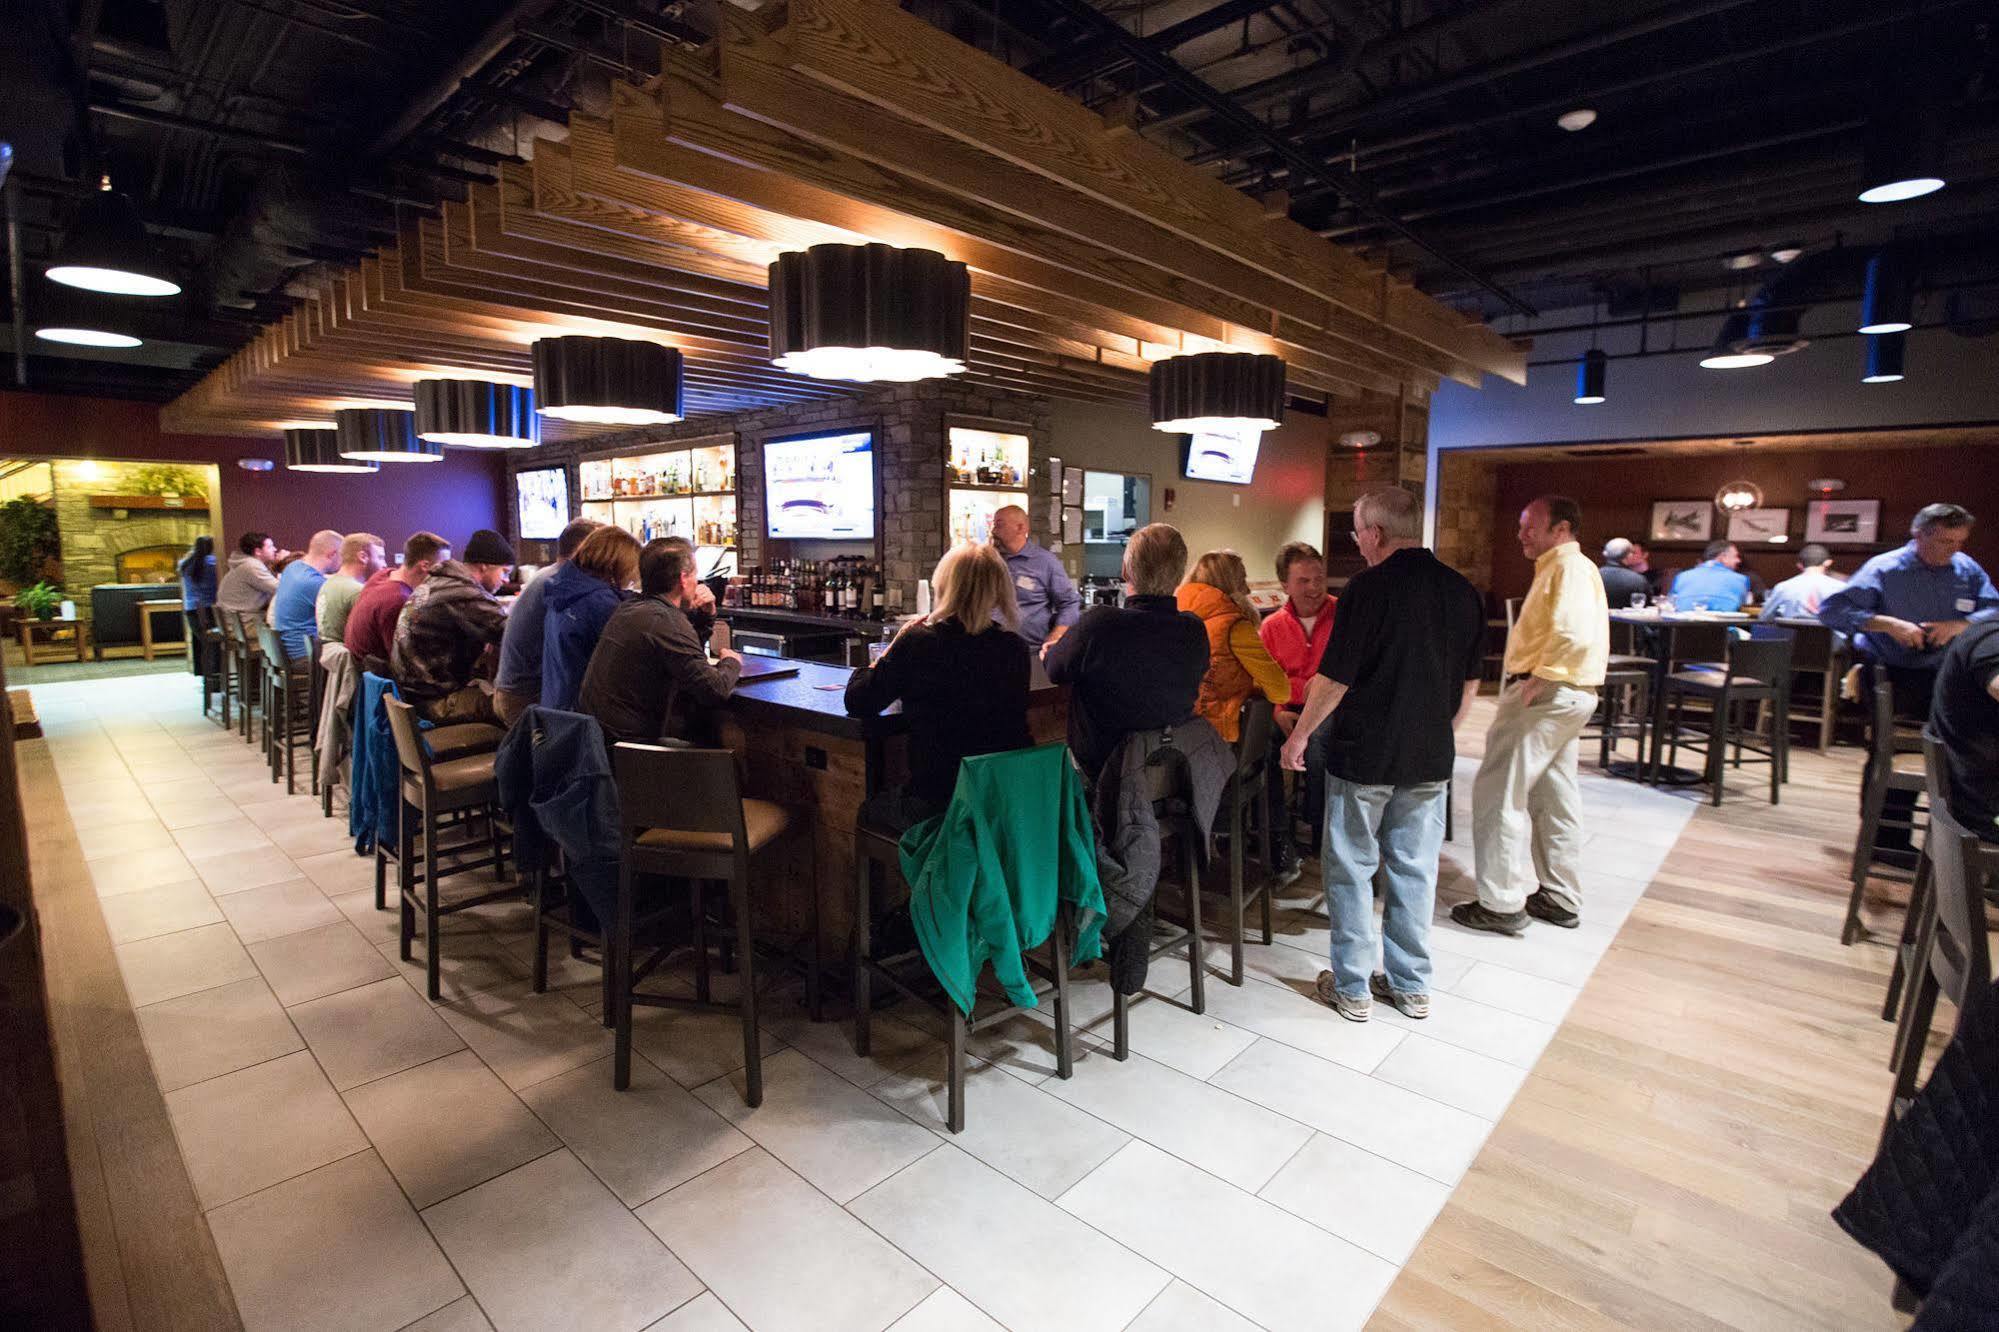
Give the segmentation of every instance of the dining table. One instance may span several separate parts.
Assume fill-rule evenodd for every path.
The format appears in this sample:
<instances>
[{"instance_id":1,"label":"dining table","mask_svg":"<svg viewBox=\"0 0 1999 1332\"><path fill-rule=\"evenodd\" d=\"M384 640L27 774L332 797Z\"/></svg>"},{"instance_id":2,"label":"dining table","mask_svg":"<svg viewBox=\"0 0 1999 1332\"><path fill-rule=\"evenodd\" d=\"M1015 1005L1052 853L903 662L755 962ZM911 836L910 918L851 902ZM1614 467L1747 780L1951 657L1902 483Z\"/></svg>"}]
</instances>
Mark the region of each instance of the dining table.
<instances>
[{"instance_id":1,"label":"dining table","mask_svg":"<svg viewBox=\"0 0 1999 1332\"><path fill-rule=\"evenodd\" d=\"M1646 608L1611 610L1611 624L1628 626L1632 633L1634 654L1650 659L1648 688L1652 716L1649 760L1642 751L1637 759L1613 761L1607 769L1612 775L1659 785L1693 785L1705 780L1701 772L1662 764L1668 714L1666 680L1676 666L1691 662L1722 662L1726 656L1727 629L1753 623L1756 617L1741 612L1674 611Z\"/></svg>"}]
</instances>

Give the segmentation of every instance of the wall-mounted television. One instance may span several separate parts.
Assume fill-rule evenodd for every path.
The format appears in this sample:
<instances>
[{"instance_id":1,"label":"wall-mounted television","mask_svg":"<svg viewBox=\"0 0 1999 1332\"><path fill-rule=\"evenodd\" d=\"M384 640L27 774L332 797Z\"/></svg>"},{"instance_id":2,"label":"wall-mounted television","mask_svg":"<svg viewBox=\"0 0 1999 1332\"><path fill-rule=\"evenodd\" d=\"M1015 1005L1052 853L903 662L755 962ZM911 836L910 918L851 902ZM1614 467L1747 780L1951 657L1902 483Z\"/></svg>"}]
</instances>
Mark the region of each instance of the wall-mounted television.
<instances>
[{"instance_id":1,"label":"wall-mounted television","mask_svg":"<svg viewBox=\"0 0 1999 1332\"><path fill-rule=\"evenodd\" d=\"M769 538L836 541L871 540L875 533L874 437L872 431L850 431L766 439L763 448L766 499L766 534Z\"/></svg>"},{"instance_id":2,"label":"wall-mounted television","mask_svg":"<svg viewBox=\"0 0 1999 1332\"><path fill-rule=\"evenodd\" d=\"M567 468L556 467L517 472L515 476L519 533L523 539L556 540L570 520Z\"/></svg>"},{"instance_id":3,"label":"wall-mounted television","mask_svg":"<svg viewBox=\"0 0 1999 1332\"><path fill-rule=\"evenodd\" d=\"M1246 429L1236 433L1207 432L1182 436L1182 473L1188 479L1247 485L1252 479L1260 446L1261 430Z\"/></svg>"}]
</instances>

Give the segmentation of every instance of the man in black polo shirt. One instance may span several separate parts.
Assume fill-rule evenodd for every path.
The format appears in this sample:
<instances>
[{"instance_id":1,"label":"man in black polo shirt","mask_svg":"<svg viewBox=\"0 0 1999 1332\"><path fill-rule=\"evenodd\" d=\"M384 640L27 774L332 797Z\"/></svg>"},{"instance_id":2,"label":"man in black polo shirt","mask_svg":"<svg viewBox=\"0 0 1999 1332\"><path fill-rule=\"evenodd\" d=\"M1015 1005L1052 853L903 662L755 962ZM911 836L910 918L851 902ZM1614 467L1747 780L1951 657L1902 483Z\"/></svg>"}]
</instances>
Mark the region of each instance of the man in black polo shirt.
<instances>
[{"instance_id":1,"label":"man in black polo shirt","mask_svg":"<svg viewBox=\"0 0 1999 1332\"><path fill-rule=\"evenodd\" d=\"M1942 743L1948 776L1950 813L1966 830L1987 842L1999 844L1999 621L1977 622L1956 637L1944 656L1934 688L1930 724Z\"/></svg>"},{"instance_id":2,"label":"man in black polo shirt","mask_svg":"<svg viewBox=\"0 0 1999 1332\"><path fill-rule=\"evenodd\" d=\"M1331 926L1331 969L1318 976L1319 997L1352 1022L1367 1021L1376 995L1412 1019L1428 1016L1430 964L1427 937L1434 909L1438 857L1443 837L1446 791L1455 760L1454 732L1478 689L1485 624L1481 600L1474 586L1420 545L1421 501L1406 491L1391 489L1366 494L1354 505L1355 541L1368 567L1351 579L1341 598L1339 616L1299 721L1282 751L1283 766L1302 771L1306 745L1323 721L1327 726L1327 800L1321 857ZM1381 973L1373 970L1372 886L1378 866L1386 869Z\"/></svg>"}]
</instances>

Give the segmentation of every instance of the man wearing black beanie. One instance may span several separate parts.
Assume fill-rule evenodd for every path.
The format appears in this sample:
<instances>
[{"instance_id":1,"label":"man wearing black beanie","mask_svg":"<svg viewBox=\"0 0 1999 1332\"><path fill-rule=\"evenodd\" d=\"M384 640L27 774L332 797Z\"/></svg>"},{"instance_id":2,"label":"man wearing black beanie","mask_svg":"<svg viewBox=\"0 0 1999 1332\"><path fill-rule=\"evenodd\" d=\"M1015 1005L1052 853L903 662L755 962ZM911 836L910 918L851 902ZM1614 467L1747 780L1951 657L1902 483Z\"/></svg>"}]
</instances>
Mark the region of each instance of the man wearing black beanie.
<instances>
[{"instance_id":1,"label":"man wearing black beanie","mask_svg":"<svg viewBox=\"0 0 1999 1332\"><path fill-rule=\"evenodd\" d=\"M497 722L489 679L475 679L482 663L501 643L507 614L493 594L507 580L516 555L502 534L481 528L465 543L462 558L438 565L411 598L396 627L390 666L402 697L425 719L436 723Z\"/></svg>"}]
</instances>

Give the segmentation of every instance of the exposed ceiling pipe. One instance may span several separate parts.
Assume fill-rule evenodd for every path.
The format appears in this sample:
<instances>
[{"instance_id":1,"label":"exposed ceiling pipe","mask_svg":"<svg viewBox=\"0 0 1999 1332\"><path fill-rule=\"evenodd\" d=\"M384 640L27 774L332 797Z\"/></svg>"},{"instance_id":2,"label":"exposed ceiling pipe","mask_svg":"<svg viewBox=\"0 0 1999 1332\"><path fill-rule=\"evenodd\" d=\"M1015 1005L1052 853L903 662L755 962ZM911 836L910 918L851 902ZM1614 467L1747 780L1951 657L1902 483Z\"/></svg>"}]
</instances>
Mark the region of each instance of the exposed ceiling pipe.
<instances>
[{"instance_id":1,"label":"exposed ceiling pipe","mask_svg":"<svg viewBox=\"0 0 1999 1332\"><path fill-rule=\"evenodd\" d=\"M9 259L9 283L13 332L15 383L17 388L26 388L28 383L24 263L20 225L21 181L6 179L13 157L11 145L0 141L0 192L4 192L6 237Z\"/></svg>"},{"instance_id":2,"label":"exposed ceiling pipe","mask_svg":"<svg viewBox=\"0 0 1999 1332\"><path fill-rule=\"evenodd\" d=\"M450 99L464 81L479 73L515 39L520 24L538 17L552 6L552 0L512 0L470 46L371 140L364 150L363 157L372 160L383 156L396 147Z\"/></svg>"},{"instance_id":3,"label":"exposed ceiling pipe","mask_svg":"<svg viewBox=\"0 0 1999 1332\"><path fill-rule=\"evenodd\" d=\"M316 151L307 145L238 127L225 125L124 103L93 99L88 104L92 113L206 135L224 140L298 156L311 156Z\"/></svg>"},{"instance_id":4,"label":"exposed ceiling pipe","mask_svg":"<svg viewBox=\"0 0 1999 1332\"><path fill-rule=\"evenodd\" d=\"M1026 66L1022 72L1053 87L1063 87L1086 78L1110 76L1130 66L1131 59L1100 39L1084 42ZM1273 8L1276 0L1228 0L1221 4L1141 38L1161 52L1169 52L1185 44Z\"/></svg>"}]
</instances>

